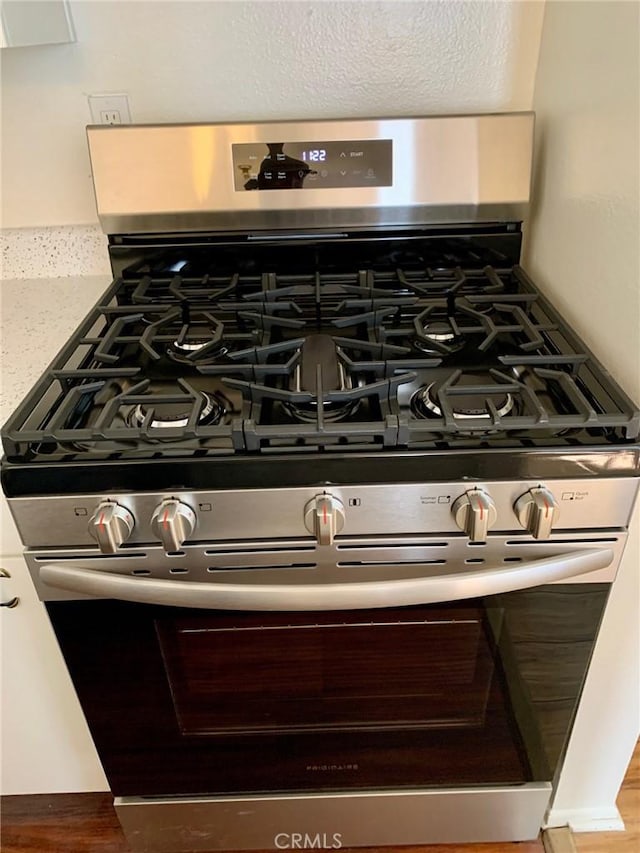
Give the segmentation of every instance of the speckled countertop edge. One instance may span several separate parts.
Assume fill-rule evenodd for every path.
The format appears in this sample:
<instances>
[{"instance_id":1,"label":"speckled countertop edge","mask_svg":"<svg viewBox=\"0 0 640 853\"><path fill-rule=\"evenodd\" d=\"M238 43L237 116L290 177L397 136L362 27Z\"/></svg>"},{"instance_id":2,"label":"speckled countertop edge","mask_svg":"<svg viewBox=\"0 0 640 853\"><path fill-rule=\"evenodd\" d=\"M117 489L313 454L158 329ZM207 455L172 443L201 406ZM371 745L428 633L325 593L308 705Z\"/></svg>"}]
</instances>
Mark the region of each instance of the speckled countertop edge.
<instances>
[{"instance_id":1,"label":"speckled countertop edge","mask_svg":"<svg viewBox=\"0 0 640 853\"><path fill-rule=\"evenodd\" d=\"M13 279L0 281L0 319L1 389L0 418L3 424L39 378L48 365L111 282L110 275L95 276L70 276L62 278Z\"/></svg>"},{"instance_id":2,"label":"speckled countertop edge","mask_svg":"<svg viewBox=\"0 0 640 853\"><path fill-rule=\"evenodd\" d=\"M2 251L2 279L33 278L47 278L108 275L110 271L106 236L97 225L59 226L61 227L4 229L0 233L0 244Z\"/></svg>"}]
</instances>

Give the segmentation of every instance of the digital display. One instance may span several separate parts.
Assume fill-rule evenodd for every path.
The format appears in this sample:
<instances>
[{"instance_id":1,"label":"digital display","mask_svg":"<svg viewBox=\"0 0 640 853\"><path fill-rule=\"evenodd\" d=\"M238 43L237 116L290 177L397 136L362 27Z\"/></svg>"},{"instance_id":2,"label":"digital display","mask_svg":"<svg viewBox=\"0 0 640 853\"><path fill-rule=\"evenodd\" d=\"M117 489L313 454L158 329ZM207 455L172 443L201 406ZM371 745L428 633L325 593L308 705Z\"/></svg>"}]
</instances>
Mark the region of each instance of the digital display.
<instances>
[{"instance_id":1,"label":"digital display","mask_svg":"<svg viewBox=\"0 0 640 853\"><path fill-rule=\"evenodd\" d=\"M345 141L316 142L239 143L231 145L234 174L235 191L373 187L392 186L392 140L343 140Z\"/></svg>"}]
</instances>

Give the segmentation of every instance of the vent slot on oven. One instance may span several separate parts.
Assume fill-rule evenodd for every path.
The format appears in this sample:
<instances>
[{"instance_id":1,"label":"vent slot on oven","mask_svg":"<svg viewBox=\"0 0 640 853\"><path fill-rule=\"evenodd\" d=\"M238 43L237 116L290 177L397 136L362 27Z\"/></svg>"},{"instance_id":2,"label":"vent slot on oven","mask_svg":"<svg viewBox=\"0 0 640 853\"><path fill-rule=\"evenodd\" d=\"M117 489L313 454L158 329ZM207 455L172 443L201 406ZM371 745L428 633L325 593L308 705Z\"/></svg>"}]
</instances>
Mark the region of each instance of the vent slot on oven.
<instances>
[{"instance_id":1,"label":"vent slot on oven","mask_svg":"<svg viewBox=\"0 0 640 853\"><path fill-rule=\"evenodd\" d=\"M336 549L339 553L337 563L337 567L387 567L391 570L399 567L424 566L445 566L450 561L442 554L442 549L449 548L451 544L447 541L421 541L411 540L397 541L388 537L374 537L374 543L369 538L362 543L352 539L347 543L337 544Z\"/></svg>"},{"instance_id":2,"label":"vent slot on oven","mask_svg":"<svg viewBox=\"0 0 640 853\"><path fill-rule=\"evenodd\" d=\"M209 548L204 551L205 556L213 559L214 565L207 566L206 572L211 573L220 572L299 569L312 569L317 567L315 556L316 544L306 544L302 545L294 544L290 542L283 542L278 545L264 545L257 543L253 546L243 543L237 547L219 547Z\"/></svg>"},{"instance_id":3,"label":"vent slot on oven","mask_svg":"<svg viewBox=\"0 0 640 853\"><path fill-rule=\"evenodd\" d=\"M445 541L431 542L426 543L422 542L408 542L404 541L400 543L394 542L389 542L386 537L379 537L385 542L379 542L375 544L360 544L356 543L346 544L341 543L336 545L337 550L377 550L383 547L391 547L395 550L411 549L428 547L429 548L444 548L449 546L449 543Z\"/></svg>"},{"instance_id":4,"label":"vent slot on oven","mask_svg":"<svg viewBox=\"0 0 640 853\"><path fill-rule=\"evenodd\" d=\"M552 540L545 539L524 541L520 540L507 540L505 545L510 546L524 546L528 547L533 546L548 546L551 541L554 545L577 544L601 544L618 542L618 537L586 537Z\"/></svg>"},{"instance_id":5,"label":"vent slot on oven","mask_svg":"<svg viewBox=\"0 0 640 853\"><path fill-rule=\"evenodd\" d=\"M309 569L318 567L316 563L283 563L279 564L247 564L211 566L207 568L208 573L250 570L289 569Z\"/></svg>"},{"instance_id":6,"label":"vent slot on oven","mask_svg":"<svg viewBox=\"0 0 640 853\"><path fill-rule=\"evenodd\" d=\"M42 563L78 561L86 563L89 558L89 560L98 559L101 561L108 560L114 561L136 559L147 559L147 554L143 552L129 552L118 554L101 554L97 555L89 554L75 554L69 555L56 553L54 557L51 553L44 556L37 556L33 558L36 562Z\"/></svg>"},{"instance_id":7,"label":"vent slot on oven","mask_svg":"<svg viewBox=\"0 0 640 853\"><path fill-rule=\"evenodd\" d=\"M350 561L341 561L336 564L340 567L369 566L388 566L391 568L396 566L415 565L445 565L448 561L444 559L437 559L433 560L427 559L417 559L415 560L372 560Z\"/></svg>"},{"instance_id":8,"label":"vent slot on oven","mask_svg":"<svg viewBox=\"0 0 640 853\"><path fill-rule=\"evenodd\" d=\"M270 546L257 545L254 547L229 548L221 547L206 549L204 553L208 556L225 555L240 555L270 553L292 553L313 552L317 548L314 543L309 545L297 545L294 547L286 547L286 545Z\"/></svg>"}]
</instances>

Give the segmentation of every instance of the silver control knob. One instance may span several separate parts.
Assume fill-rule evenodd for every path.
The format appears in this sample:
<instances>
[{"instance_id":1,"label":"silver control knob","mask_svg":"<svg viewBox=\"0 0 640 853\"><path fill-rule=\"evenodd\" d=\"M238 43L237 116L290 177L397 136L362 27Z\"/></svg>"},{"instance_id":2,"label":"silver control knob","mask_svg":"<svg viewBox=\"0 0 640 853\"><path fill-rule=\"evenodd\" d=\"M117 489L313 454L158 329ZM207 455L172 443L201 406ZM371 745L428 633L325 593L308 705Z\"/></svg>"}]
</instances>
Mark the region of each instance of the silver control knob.
<instances>
[{"instance_id":1,"label":"silver control knob","mask_svg":"<svg viewBox=\"0 0 640 853\"><path fill-rule=\"evenodd\" d=\"M545 539L550 536L553 526L559 516L559 508L553 494L547 489L541 486L530 490L518 498L514 506L515 513L520 524L531 533L535 539Z\"/></svg>"},{"instance_id":2,"label":"silver control knob","mask_svg":"<svg viewBox=\"0 0 640 853\"><path fill-rule=\"evenodd\" d=\"M329 494L320 494L306 504L304 512L304 522L307 530L316 536L319 545L331 545L336 534L342 530L345 520L344 506L341 501Z\"/></svg>"},{"instance_id":3,"label":"silver control knob","mask_svg":"<svg viewBox=\"0 0 640 853\"><path fill-rule=\"evenodd\" d=\"M452 506L452 511L457 526L467 534L471 541L481 542L486 540L487 532L496 522L497 514L495 505L488 493L481 489L472 489L455 500Z\"/></svg>"},{"instance_id":4,"label":"silver control knob","mask_svg":"<svg viewBox=\"0 0 640 853\"><path fill-rule=\"evenodd\" d=\"M176 499L172 498L163 501L155 510L152 516L151 526L154 533L161 541L165 552L174 552L179 550L186 539L191 536L196 526L196 514L190 506Z\"/></svg>"},{"instance_id":5,"label":"silver control knob","mask_svg":"<svg viewBox=\"0 0 640 853\"><path fill-rule=\"evenodd\" d=\"M101 552L107 554L116 553L119 547L130 537L135 525L134 517L129 510L115 502L106 501L99 504L89 523L89 532L97 541Z\"/></svg>"}]
</instances>

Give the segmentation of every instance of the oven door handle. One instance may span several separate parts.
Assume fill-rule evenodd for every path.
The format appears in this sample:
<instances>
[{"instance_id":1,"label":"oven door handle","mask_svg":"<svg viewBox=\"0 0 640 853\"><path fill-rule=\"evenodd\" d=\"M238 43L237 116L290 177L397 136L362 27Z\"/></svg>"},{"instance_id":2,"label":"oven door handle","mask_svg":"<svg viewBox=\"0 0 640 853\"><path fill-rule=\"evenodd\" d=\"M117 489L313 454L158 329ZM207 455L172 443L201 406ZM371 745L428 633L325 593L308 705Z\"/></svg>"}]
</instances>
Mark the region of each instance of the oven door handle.
<instances>
[{"instance_id":1,"label":"oven door handle","mask_svg":"<svg viewBox=\"0 0 640 853\"><path fill-rule=\"evenodd\" d=\"M473 570L437 576L352 582L348 580L348 568L343 582L297 584L265 583L253 584L188 582L132 576L46 563L40 569L40 579L50 586L91 596L158 605L210 609L264 611L309 611L381 608L452 601L487 596L529 588L606 568L615 558L612 549L581 549L512 566Z\"/></svg>"}]
</instances>

